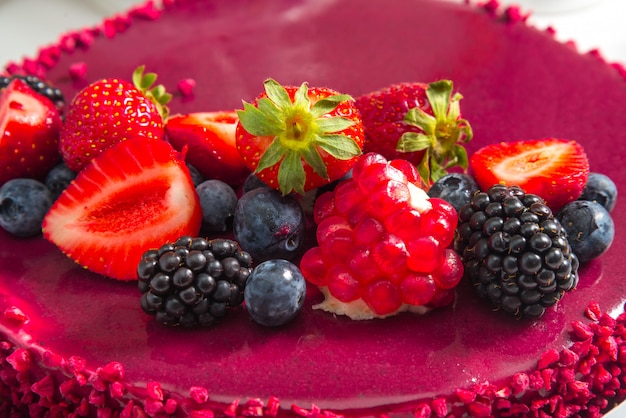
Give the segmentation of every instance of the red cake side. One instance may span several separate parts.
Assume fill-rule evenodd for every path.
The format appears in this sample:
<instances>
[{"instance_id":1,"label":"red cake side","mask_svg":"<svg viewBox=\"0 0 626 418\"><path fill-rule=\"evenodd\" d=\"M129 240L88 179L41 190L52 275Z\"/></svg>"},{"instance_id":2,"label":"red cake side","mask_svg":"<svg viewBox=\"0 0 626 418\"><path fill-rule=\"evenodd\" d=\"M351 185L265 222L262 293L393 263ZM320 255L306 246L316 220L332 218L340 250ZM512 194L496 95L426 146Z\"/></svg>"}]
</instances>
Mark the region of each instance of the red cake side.
<instances>
[{"instance_id":1,"label":"red cake side","mask_svg":"<svg viewBox=\"0 0 626 418\"><path fill-rule=\"evenodd\" d=\"M129 416L262 416L369 416L373 415L460 416L536 416L575 413L598 415L624 399L624 297L622 220L616 217L616 239L609 253L581 268L579 286L538 321L517 321L493 311L475 296L469 284L460 285L454 305L423 316L405 314L379 321L355 322L310 309L322 299L317 290L309 289L304 311L292 324L276 330L261 328L241 310L210 330L166 329L141 312L136 284L114 282L81 269L43 239L19 240L0 233L0 306L3 341L0 346L0 411L41 416L48 410L68 415ZM172 113L232 109L255 97L267 76L288 84L324 85L356 96L401 81L451 79L463 96L463 112L474 128L475 138L468 146L469 152L492 142L553 136L574 139L585 146L592 168L610 176L619 186L626 183L620 160L626 146L626 122L615 110L626 101L626 90L621 72L592 54L582 55L543 32L527 27L513 9L498 11L492 2L481 8L430 0L330 1L167 1L163 12L147 6L106 22L99 30L65 35L59 44L43 50L39 60L8 67L12 72L21 69L47 77L71 98L87 82L106 77L128 77L141 63L172 91L183 78L196 80L193 96L177 97L171 105ZM623 209L619 200L614 213Z\"/></svg>"}]
</instances>

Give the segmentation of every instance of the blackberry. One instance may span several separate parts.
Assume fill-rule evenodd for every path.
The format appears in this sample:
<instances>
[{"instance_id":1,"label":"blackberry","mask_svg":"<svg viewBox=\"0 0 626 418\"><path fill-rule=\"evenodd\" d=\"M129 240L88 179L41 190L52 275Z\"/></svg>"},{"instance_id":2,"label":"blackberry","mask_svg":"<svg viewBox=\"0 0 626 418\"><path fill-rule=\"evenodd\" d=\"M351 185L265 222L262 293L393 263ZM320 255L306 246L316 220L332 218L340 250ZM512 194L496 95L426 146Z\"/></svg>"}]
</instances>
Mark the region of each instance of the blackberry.
<instances>
[{"instance_id":1,"label":"blackberry","mask_svg":"<svg viewBox=\"0 0 626 418\"><path fill-rule=\"evenodd\" d=\"M137 267L138 284L141 294L141 307L147 313L156 317L157 321L165 325L190 327L199 326L210 326L217 320L226 315L229 309L242 305L247 280L252 271L252 258L247 252L241 251L236 241L225 239L208 240L203 238L185 236L172 243L164 244L159 248L146 251Z\"/></svg>"},{"instance_id":2,"label":"blackberry","mask_svg":"<svg viewBox=\"0 0 626 418\"><path fill-rule=\"evenodd\" d=\"M480 297L490 300L495 308L504 310L514 316L534 319L542 316L547 308L556 304L566 292L575 288L578 282L578 261L567 240L567 233L540 197L532 194L525 194L521 188L513 186L494 185L486 192L478 192L459 211L459 222L456 232L454 247L462 256L466 277L472 282Z\"/></svg>"},{"instance_id":3,"label":"blackberry","mask_svg":"<svg viewBox=\"0 0 626 418\"><path fill-rule=\"evenodd\" d=\"M52 101L59 112L62 113L65 102L64 96L61 90L52 86L44 81L33 75L18 75L14 74L9 76L0 76L0 90L8 86L13 79L18 78L22 80L31 88L38 93L46 97Z\"/></svg>"}]
</instances>

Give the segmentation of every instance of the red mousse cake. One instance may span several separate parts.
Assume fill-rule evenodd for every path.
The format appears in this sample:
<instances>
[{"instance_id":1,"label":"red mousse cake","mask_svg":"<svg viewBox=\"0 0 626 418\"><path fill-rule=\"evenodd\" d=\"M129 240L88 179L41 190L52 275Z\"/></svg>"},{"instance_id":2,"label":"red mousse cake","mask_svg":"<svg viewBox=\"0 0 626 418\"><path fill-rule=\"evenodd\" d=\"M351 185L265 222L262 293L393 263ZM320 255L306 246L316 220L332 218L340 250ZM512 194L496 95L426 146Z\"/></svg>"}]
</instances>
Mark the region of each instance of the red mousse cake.
<instances>
[{"instance_id":1,"label":"red mousse cake","mask_svg":"<svg viewBox=\"0 0 626 418\"><path fill-rule=\"evenodd\" d=\"M626 294L625 219L614 215L616 236L612 248L599 258L580 265L578 285L538 320L518 319L492 310L464 280L456 287L454 303L422 315L406 312L388 318L357 321L311 308L324 298L317 288L310 285L301 314L283 327L268 328L254 323L244 309L234 311L226 320L206 329L163 326L142 311L136 282L112 280L81 268L42 236L22 240L0 230L0 415L15 417L153 417L274 416L333 417L338 416L501 417L600 416L624 400L626 387L626 317L623 312ZM623 68L554 40L552 34L529 27L516 8L503 9L494 2L479 5L430 0L302 0L294 1L170 0L157 7L150 3L103 22L98 28L67 33L32 60L6 65L6 72L35 74L61 89L68 100L91 81L112 77L127 78L141 65L158 74L160 83L175 92L182 80L194 80L194 91L176 95L169 105L172 114L237 109L257 96L265 79L272 78L283 84L325 86L355 97L399 82L450 80L462 95L463 117L472 123L474 139L466 145L469 154L490 143L552 137L575 140L585 148L591 170L608 175L619 187L626 184L622 160L626 152L626 86ZM613 213L618 215L625 205L619 199Z\"/></svg>"}]
</instances>

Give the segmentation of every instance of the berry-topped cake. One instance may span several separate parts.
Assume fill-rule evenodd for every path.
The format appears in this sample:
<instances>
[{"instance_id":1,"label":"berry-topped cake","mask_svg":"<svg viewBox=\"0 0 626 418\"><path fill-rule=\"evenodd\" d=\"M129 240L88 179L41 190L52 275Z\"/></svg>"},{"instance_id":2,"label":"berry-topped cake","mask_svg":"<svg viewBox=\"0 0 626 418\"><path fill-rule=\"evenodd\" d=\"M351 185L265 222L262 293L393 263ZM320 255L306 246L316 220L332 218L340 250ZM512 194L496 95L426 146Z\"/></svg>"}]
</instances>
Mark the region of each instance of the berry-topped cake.
<instances>
[{"instance_id":1,"label":"berry-topped cake","mask_svg":"<svg viewBox=\"0 0 626 418\"><path fill-rule=\"evenodd\" d=\"M616 192L626 181L621 161L626 141L626 121L618 111L626 104L625 68L554 40L552 33L529 27L518 7L501 8L497 2L459 4L441 0L297 1L166 0L142 4L95 27L66 33L31 59L4 65L0 79L0 415L10 417L299 417L591 417L604 415L624 400L626 387L626 332L622 204Z\"/></svg>"}]
</instances>

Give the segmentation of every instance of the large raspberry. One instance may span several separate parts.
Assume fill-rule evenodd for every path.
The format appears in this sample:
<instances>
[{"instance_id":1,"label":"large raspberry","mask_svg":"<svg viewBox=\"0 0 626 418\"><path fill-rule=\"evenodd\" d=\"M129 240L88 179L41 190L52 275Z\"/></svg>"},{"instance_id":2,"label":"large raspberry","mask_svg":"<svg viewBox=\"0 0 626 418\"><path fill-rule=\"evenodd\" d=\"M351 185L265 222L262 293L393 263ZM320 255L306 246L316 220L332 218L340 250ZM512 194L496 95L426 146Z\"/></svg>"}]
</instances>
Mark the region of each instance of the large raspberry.
<instances>
[{"instance_id":1,"label":"large raspberry","mask_svg":"<svg viewBox=\"0 0 626 418\"><path fill-rule=\"evenodd\" d=\"M366 319L389 316L405 310L424 312L434 307L443 306L452 302L455 287L463 275L463 267L459 255L449 247L453 240L458 214L450 204L440 199L429 197L420 186L419 174L413 165L404 160L388 161L379 154L370 153L361 157L354 167L352 178L342 182L331 192L324 193L317 199L314 210L314 217L317 224L317 246L306 252L301 261L301 270L308 281L320 287L325 296L325 301L316 307L333 313L344 314L353 319Z\"/></svg>"}]
</instances>

